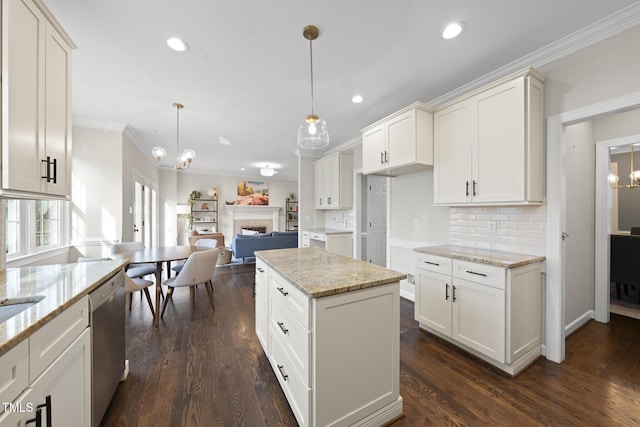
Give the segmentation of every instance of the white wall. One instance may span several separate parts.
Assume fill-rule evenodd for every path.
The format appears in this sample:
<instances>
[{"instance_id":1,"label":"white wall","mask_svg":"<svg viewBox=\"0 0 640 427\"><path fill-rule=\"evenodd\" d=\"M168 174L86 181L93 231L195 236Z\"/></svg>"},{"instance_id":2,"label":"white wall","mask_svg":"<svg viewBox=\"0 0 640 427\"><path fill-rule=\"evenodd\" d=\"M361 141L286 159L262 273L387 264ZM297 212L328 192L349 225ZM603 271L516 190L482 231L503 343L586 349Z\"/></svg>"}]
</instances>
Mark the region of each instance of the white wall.
<instances>
[{"instance_id":1,"label":"white wall","mask_svg":"<svg viewBox=\"0 0 640 427\"><path fill-rule=\"evenodd\" d=\"M123 200L122 196L123 170L122 159L122 133L74 126L72 130L73 143L72 148L72 195L71 210L72 244L80 249L86 256L95 257L106 256L109 252L108 247L112 241L121 239L122 233Z\"/></svg>"}]
</instances>

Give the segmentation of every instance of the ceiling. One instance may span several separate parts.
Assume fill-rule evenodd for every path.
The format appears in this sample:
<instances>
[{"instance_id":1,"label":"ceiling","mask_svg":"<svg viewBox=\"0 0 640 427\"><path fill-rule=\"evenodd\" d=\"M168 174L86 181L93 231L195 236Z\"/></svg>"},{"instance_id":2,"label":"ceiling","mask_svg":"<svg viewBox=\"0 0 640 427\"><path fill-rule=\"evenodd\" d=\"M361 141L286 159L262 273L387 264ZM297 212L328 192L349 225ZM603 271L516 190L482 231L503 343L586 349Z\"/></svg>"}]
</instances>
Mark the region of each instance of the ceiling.
<instances>
[{"instance_id":1,"label":"ceiling","mask_svg":"<svg viewBox=\"0 0 640 427\"><path fill-rule=\"evenodd\" d=\"M457 88L637 2L630 0L549 0L527 1L499 0L403 0L327 0L313 3L306 0L253 0L221 1L209 0L43 0L78 47L73 54L73 124L127 132L151 159L151 148L158 145L167 148L166 166L171 168L176 151L176 112L171 103L178 102L186 106L180 113L180 149L193 148L197 155L189 172L259 178L259 167L268 164L279 169L275 179L297 179L296 135L298 124L311 110L310 87L309 42L302 37L302 28L311 23L320 29L320 37L313 43L315 112L326 120L331 138L329 149L359 136L360 129L413 102L434 100ZM445 25L454 20L464 21L467 29L457 39L445 40L440 37ZM173 52L164 43L169 36L180 36L190 47L186 53ZM364 102L355 105L350 100L356 92L364 97Z\"/></svg>"}]
</instances>

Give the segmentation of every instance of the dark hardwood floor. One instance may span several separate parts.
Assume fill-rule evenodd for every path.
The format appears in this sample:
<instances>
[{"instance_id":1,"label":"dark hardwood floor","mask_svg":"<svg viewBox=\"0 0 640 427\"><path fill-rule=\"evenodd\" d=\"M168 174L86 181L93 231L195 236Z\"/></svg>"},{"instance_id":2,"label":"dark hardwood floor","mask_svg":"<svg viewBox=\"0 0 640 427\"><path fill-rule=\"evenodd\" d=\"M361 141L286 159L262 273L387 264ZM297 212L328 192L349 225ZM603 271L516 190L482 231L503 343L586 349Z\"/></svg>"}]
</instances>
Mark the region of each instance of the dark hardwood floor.
<instances>
[{"instance_id":1,"label":"dark hardwood floor","mask_svg":"<svg viewBox=\"0 0 640 427\"><path fill-rule=\"evenodd\" d=\"M559 365L542 358L517 377L511 378L438 338L419 329L413 318L413 302L401 299L401 394L404 400L405 417L394 423L393 427L425 425L512 426L552 425L557 426L621 426L640 425L640 321L612 314L610 324L591 322L567 339L565 361ZM217 268L214 278L216 311L212 311L204 288L197 289L196 320L190 322L188 289L177 289L159 328L154 328L147 303L135 296L132 312L127 312L127 357L130 362L130 375L126 382L121 383L103 422L103 426L296 426L296 421L254 333L253 265Z\"/></svg>"}]
</instances>

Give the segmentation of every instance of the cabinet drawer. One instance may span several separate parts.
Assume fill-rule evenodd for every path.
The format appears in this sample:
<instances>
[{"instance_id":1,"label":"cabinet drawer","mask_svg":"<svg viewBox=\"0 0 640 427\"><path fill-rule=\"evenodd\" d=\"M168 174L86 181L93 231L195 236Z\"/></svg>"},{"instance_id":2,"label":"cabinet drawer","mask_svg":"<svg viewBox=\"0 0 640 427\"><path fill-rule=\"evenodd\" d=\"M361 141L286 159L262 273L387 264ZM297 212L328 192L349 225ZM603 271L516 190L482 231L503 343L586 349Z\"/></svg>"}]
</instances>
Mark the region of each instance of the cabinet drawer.
<instances>
[{"instance_id":1,"label":"cabinet drawer","mask_svg":"<svg viewBox=\"0 0 640 427\"><path fill-rule=\"evenodd\" d=\"M278 274L271 270L269 279L270 283L270 298L280 301L285 308L301 323L304 328L309 329L309 298L297 289Z\"/></svg>"},{"instance_id":2,"label":"cabinet drawer","mask_svg":"<svg viewBox=\"0 0 640 427\"><path fill-rule=\"evenodd\" d=\"M307 386L297 372L292 368L293 364L280 344L277 340L273 340L270 361L273 370L295 416L297 421L300 426L306 426L310 425L310 412L311 388Z\"/></svg>"},{"instance_id":3,"label":"cabinet drawer","mask_svg":"<svg viewBox=\"0 0 640 427\"><path fill-rule=\"evenodd\" d=\"M30 338L30 349L29 353L30 373L30 382L32 382L70 345L75 341L89 324L88 314L89 310L88 297L85 297L64 311L36 332Z\"/></svg>"},{"instance_id":4,"label":"cabinet drawer","mask_svg":"<svg viewBox=\"0 0 640 427\"><path fill-rule=\"evenodd\" d=\"M310 336L311 332L302 325L282 304L278 299L274 298L270 300L271 305L270 332L272 339L278 340L307 386L311 382L309 365L310 345Z\"/></svg>"},{"instance_id":5,"label":"cabinet drawer","mask_svg":"<svg viewBox=\"0 0 640 427\"><path fill-rule=\"evenodd\" d=\"M29 353L28 339L26 339L0 357L0 402L8 403L14 401L29 385L28 353ZM0 413L4 412L4 405L0 405Z\"/></svg>"},{"instance_id":6,"label":"cabinet drawer","mask_svg":"<svg viewBox=\"0 0 640 427\"><path fill-rule=\"evenodd\" d=\"M326 235L324 234L312 232L309 233L310 239L324 241L326 240Z\"/></svg>"},{"instance_id":7,"label":"cabinet drawer","mask_svg":"<svg viewBox=\"0 0 640 427\"><path fill-rule=\"evenodd\" d=\"M418 258L418 262L417 267L421 268L425 270L434 272L446 275L451 275L452 269L452 259L433 255L425 254L420 254Z\"/></svg>"},{"instance_id":8,"label":"cabinet drawer","mask_svg":"<svg viewBox=\"0 0 640 427\"><path fill-rule=\"evenodd\" d=\"M260 281L265 284L268 284L268 280L269 268L263 261L258 258L256 258L256 266L255 279L256 281Z\"/></svg>"},{"instance_id":9,"label":"cabinet drawer","mask_svg":"<svg viewBox=\"0 0 640 427\"><path fill-rule=\"evenodd\" d=\"M453 260L453 276L459 278L500 289L505 289L506 276L506 272L505 268L489 265L456 260Z\"/></svg>"}]
</instances>

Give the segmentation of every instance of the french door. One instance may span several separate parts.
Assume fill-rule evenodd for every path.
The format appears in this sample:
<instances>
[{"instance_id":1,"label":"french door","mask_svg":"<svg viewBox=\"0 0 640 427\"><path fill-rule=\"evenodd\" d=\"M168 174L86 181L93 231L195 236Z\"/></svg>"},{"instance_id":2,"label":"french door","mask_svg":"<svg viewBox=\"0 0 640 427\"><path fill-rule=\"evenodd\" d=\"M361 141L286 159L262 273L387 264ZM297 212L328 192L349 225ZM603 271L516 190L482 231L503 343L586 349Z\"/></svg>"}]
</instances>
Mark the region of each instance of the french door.
<instances>
[{"instance_id":1,"label":"french door","mask_svg":"<svg viewBox=\"0 0 640 427\"><path fill-rule=\"evenodd\" d=\"M134 241L143 243L144 247L153 247L157 246L158 238L158 225L157 193L156 184L141 175L134 174L134 206L133 219L134 217L133 229Z\"/></svg>"}]
</instances>

